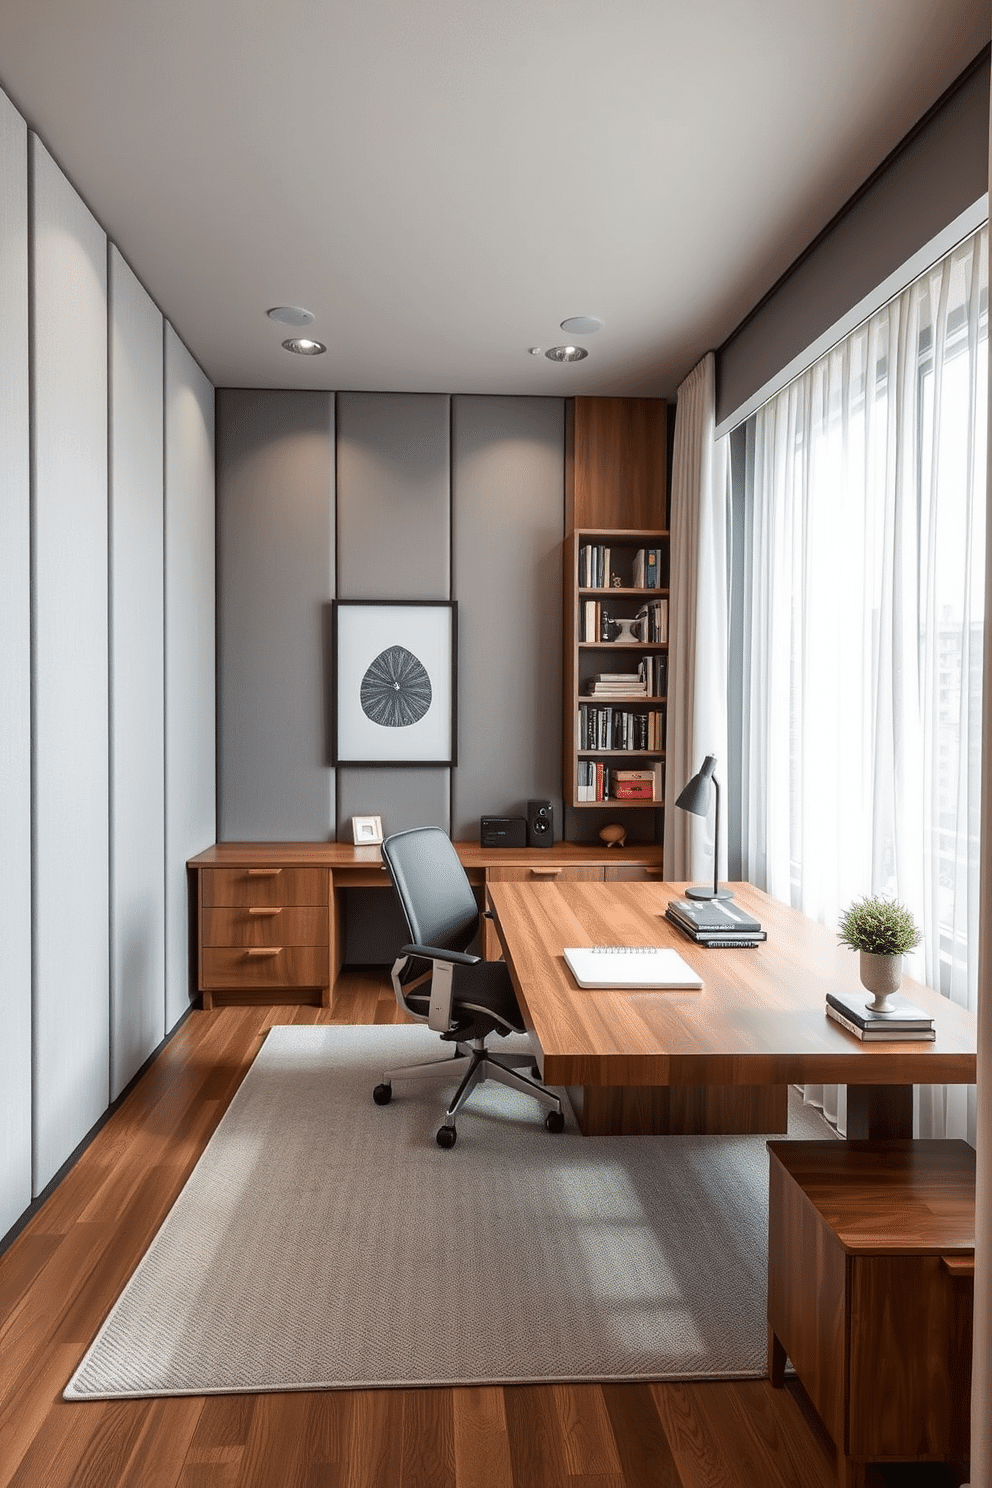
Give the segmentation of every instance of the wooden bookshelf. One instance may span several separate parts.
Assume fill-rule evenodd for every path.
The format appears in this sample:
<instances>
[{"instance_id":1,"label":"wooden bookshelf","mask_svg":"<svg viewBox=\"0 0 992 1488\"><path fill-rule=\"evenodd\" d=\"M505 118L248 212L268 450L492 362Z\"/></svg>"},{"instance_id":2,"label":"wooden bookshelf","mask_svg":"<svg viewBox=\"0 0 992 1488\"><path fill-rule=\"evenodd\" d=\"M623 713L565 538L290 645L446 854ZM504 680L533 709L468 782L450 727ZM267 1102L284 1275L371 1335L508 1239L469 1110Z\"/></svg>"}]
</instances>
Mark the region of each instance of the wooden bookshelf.
<instances>
[{"instance_id":1,"label":"wooden bookshelf","mask_svg":"<svg viewBox=\"0 0 992 1488\"><path fill-rule=\"evenodd\" d=\"M663 809L663 791L650 799L617 799L614 771L663 767L667 694L667 612L669 596L669 533L659 528L630 529L584 527L571 532L565 542L564 763L563 777L566 802L572 807L620 810ZM595 674L606 672L634 672L648 659L656 673L655 688L648 696L637 693L594 696L589 692ZM621 621L633 622L656 603L664 609L663 639L641 639L645 627L642 619L636 640L615 640ZM612 774L613 792L589 801L581 791L583 763L601 764ZM583 710L612 710L612 732L609 742L582 737ZM657 579L654 584L635 583L635 567L638 551L658 551ZM594 575L584 560L585 549L607 549L609 557ZM586 607L596 607L600 630L594 638L588 634L595 627ZM647 727L653 735L646 742L639 737ZM665 683L656 675L664 670Z\"/></svg>"}]
</instances>

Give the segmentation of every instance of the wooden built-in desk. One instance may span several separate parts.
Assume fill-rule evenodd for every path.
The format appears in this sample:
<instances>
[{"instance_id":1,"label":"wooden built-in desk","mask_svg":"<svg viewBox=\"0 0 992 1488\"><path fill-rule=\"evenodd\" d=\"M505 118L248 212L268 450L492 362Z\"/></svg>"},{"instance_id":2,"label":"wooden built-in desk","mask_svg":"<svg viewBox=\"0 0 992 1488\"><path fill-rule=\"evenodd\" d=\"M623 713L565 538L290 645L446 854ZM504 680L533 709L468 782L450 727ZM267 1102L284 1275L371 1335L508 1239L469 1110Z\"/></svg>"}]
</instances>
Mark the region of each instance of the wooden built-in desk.
<instances>
[{"instance_id":1,"label":"wooden built-in desk","mask_svg":"<svg viewBox=\"0 0 992 1488\"><path fill-rule=\"evenodd\" d=\"M341 962L341 895L344 888L390 888L378 847L329 842L226 842L213 845L187 862L196 879L198 986L206 1009L216 1001L299 1001L303 993L329 1007ZM465 842L454 844L482 904L487 885L498 882L550 882L579 879L597 882L662 876L662 847L650 844L608 849L602 844L557 843L550 848L491 849ZM484 953L490 960L500 955L495 933L486 921Z\"/></svg>"},{"instance_id":2,"label":"wooden built-in desk","mask_svg":"<svg viewBox=\"0 0 992 1488\"><path fill-rule=\"evenodd\" d=\"M683 883L523 883L491 881L486 891L523 1014L541 1050L539 1061L546 1084L569 1087L582 1129L588 1133L786 1131L788 1084L847 1083L849 1137L912 1137L912 1094L914 1084L972 1083L976 1077L976 1021L970 1013L913 980L904 982L909 998L934 1015L937 1037L933 1043L861 1043L825 1016L827 991L861 992L856 954L838 944L835 933L747 884L732 884L736 899L765 926L767 941L749 949L705 949L690 942L664 917L668 901L685 893ZM579 990L563 958L564 946L672 945L703 978L702 991Z\"/></svg>"}]
</instances>

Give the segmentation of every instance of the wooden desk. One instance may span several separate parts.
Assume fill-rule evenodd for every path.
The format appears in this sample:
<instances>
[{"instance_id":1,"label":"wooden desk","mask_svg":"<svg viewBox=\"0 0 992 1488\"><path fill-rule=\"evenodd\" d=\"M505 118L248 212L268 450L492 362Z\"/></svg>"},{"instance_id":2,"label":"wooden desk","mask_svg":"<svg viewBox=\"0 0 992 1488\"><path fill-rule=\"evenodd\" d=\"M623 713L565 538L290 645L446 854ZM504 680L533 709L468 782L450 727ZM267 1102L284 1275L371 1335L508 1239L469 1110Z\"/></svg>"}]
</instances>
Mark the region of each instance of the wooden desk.
<instances>
[{"instance_id":1,"label":"wooden desk","mask_svg":"<svg viewBox=\"0 0 992 1488\"><path fill-rule=\"evenodd\" d=\"M227 842L214 845L187 861L194 876L198 979L205 1009L216 1001L297 1002L304 993L329 1006L341 962L342 892L348 888L390 888L378 848L331 842ZM456 843L456 848L482 903L487 884L499 882L540 882L579 879L597 882L662 876L662 847L650 844L608 850L603 844L562 843L547 849L486 849L475 843ZM500 954L492 926L486 921L484 953L491 960Z\"/></svg>"},{"instance_id":2,"label":"wooden desk","mask_svg":"<svg viewBox=\"0 0 992 1488\"><path fill-rule=\"evenodd\" d=\"M787 1085L795 1083L847 1083L849 1137L904 1137L912 1135L912 1086L925 1083L972 1083L976 1077L975 1017L916 982L905 982L907 996L934 1014L938 1034L934 1043L863 1044L825 1017L827 990L860 990L857 955L838 944L836 934L745 883L733 885L736 897L767 928L768 941L750 950L709 950L693 945L663 918L667 901L683 893L685 885L662 883L493 884L486 885L496 927L526 1020L541 1048L540 1064L546 1083L570 1087L582 1129L588 1133L641 1132L785 1131ZM704 977L702 991L579 991L564 962L564 945L672 945Z\"/></svg>"}]
</instances>

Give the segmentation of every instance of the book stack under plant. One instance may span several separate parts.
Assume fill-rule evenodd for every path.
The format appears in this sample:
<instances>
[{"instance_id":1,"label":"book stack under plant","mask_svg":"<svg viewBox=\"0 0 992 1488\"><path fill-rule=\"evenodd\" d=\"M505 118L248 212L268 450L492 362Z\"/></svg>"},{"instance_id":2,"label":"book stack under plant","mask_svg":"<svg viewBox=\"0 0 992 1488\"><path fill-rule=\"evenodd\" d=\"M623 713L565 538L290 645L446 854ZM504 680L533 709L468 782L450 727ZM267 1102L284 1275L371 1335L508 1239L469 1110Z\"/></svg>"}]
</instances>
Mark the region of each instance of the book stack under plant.
<instances>
[{"instance_id":1,"label":"book stack under plant","mask_svg":"<svg viewBox=\"0 0 992 1488\"><path fill-rule=\"evenodd\" d=\"M828 993L826 997L826 1013L830 1018L862 1041L932 1041L935 1037L933 1020L926 1012L900 996L890 997L891 1006L876 1011L862 995Z\"/></svg>"}]
</instances>

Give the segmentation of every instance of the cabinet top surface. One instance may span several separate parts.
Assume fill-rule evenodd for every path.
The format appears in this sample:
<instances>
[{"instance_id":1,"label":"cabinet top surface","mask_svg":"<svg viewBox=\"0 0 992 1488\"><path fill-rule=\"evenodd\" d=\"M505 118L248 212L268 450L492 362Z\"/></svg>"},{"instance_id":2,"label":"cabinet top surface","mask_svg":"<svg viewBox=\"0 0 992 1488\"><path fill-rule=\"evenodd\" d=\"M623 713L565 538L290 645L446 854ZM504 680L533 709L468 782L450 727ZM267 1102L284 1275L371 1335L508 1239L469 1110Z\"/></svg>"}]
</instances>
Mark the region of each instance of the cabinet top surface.
<instances>
[{"instance_id":1,"label":"cabinet top surface","mask_svg":"<svg viewBox=\"0 0 992 1488\"><path fill-rule=\"evenodd\" d=\"M317 867L341 868L379 865L381 860L379 847L336 842L224 842L214 844L188 860L188 867L195 868L252 866ZM609 848L604 844L558 842L549 848L484 848L475 842L457 842L455 846L463 865L468 868L526 865L602 864L611 866L627 864L652 866L662 864L663 849L660 844L629 844L622 848Z\"/></svg>"},{"instance_id":2,"label":"cabinet top surface","mask_svg":"<svg viewBox=\"0 0 992 1488\"><path fill-rule=\"evenodd\" d=\"M843 1141L832 1142L772 1141L767 1144L771 1159L785 1169L849 1254L972 1252L975 1242L975 1150L962 1140L907 1140L880 1143Z\"/></svg>"}]
</instances>

